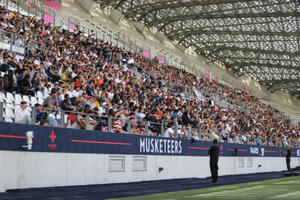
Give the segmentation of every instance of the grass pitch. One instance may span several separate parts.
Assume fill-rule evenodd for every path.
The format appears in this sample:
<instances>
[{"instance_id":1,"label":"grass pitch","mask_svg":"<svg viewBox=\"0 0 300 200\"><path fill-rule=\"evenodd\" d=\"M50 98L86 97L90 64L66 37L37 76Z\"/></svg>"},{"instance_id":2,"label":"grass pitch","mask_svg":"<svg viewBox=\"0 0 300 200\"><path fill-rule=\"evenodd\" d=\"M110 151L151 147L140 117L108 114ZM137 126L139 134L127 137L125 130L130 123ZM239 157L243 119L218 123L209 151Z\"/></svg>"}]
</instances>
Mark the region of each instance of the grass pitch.
<instances>
[{"instance_id":1,"label":"grass pitch","mask_svg":"<svg viewBox=\"0 0 300 200\"><path fill-rule=\"evenodd\" d=\"M252 182L248 183L220 186L198 189L186 190L175 192L162 193L150 195L133 197L119 199L122 200L195 200L199 199L204 200L300 200L300 177L290 177L288 178L275 179L264 181ZM168 187L167 185L164 187Z\"/></svg>"}]
</instances>

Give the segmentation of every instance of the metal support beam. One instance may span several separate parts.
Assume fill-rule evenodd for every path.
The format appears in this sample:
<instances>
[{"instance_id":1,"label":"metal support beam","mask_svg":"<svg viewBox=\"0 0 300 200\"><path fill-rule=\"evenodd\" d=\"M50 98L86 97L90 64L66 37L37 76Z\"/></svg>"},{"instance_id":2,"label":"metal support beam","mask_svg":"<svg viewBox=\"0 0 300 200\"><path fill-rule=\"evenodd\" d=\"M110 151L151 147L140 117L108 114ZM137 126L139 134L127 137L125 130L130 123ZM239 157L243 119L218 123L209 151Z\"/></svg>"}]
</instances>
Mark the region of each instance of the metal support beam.
<instances>
[{"instance_id":1,"label":"metal support beam","mask_svg":"<svg viewBox=\"0 0 300 200\"><path fill-rule=\"evenodd\" d=\"M279 80L263 80L259 81L260 83L265 84L272 83L277 84L284 83L295 82L299 82L300 80L300 79L283 79Z\"/></svg>"},{"instance_id":2,"label":"metal support beam","mask_svg":"<svg viewBox=\"0 0 300 200\"><path fill-rule=\"evenodd\" d=\"M283 55L296 56L300 56L300 52L295 52L295 53L284 51L278 51L272 50L272 51L261 49L257 49L245 48L237 47L219 46L206 46L208 47L201 48L197 47L195 51L199 50L200 49L219 49L219 51L232 51L251 52L263 54L270 54Z\"/></svg>"},{"instance_id":3,"label":"metal support beam","mask_svg":"<svg viewBox=\"0 0 300 200\"><path fill-rule=\"evenodd\" d=\"M270 17L292 17L299 16L300 14L300 13L296 12L286 12L278 11L280 12L266 13L238 13L240 14L234 13L233 14L213 13L209 14L201 13L202 14L196 13L185 15L181 15L168 17L159 19L151 22L146 25L150 27L155 26L162 23L165 24L162 26L166 26L168 24L179 21L191 20L208 19L223 19L238 18L236 19L243 18L256 18L265 17L263 18Z\"/></svg>"},{"instance_id":4,"label":"metal support beam","mask_svg":"<svg viewBox=\"0 0 300 200\"><path fill-rule=\"evenodd\" d=\"M226 65L237 66L239 66L239 70L240 68L244 68L250 66L264 67L274 69L278 68L281 69L287 69L298 70L300 74L300 67L295 67L287 65L280 65L268 63L267 64L263 64L255 62L235 62L231 63L227 62L222 62Z\"/></svg>"},{"instance_id":5,"label":"metal support beam","mask_svg":"<svg viewBox=\"0 0 300 200\"><path fill-rule=\"evenodd\" d=\"M205 34L226 35L252 35L257 36L255 35L270 36L298 36L300 33L299 31L287 32L279 32L259 31L237 31L217 30L212 30L194 29L185 29L181 30L177 30L168 34L167 37L171 39L172 40L179 38L181 38L180 39L189 37L193 35L200 35L198 36ZM180 36L184 36L185 37L180 37Z\"/></svg>"},{"instance_id":6,"label":"metal support beam","mask_svg":"<svg viewBox=\"0 0 300 200\"><path fill-rule=\"evenodd\" d=\"M141 17L138 19L140 20L150 13L156 11L168 9L185 8L193 7L198 6L204 6L229 3L245 2L250 1L256 1L254 0L207 0L197 1L185 2L181 2L177 0L170 0L166 1L159 1L155 3L147 3L133 7L127 15L132 17L134 16L138 13L143 13Z\"/></svg>"}]
</instances>

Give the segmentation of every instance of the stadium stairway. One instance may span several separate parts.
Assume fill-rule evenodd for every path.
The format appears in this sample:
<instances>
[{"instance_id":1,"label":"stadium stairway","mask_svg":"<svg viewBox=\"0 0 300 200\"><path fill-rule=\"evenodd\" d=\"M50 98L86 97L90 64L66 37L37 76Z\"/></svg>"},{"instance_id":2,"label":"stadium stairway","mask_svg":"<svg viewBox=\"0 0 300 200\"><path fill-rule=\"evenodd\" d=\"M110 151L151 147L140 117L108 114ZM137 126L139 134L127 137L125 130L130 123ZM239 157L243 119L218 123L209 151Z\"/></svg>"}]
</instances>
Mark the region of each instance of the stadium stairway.
<instances>
[{"instance_id":1,"label":"stadium stairway","mask_svg":"<svg viewBox=\"0 0 300 200\"><path fill-rule=\"evenodd\" d=\"M43 188L21 189L9 190L5 193L0 193L0 200L26 200L30 199L39 200L73 200L77 199L84 200L94 200L116 198L135 196L177 191L184 190L195 189L225 185L257 181L280 178L284 178L284 172L271 172L267 173L262 173L238 175L228 175L219 177L219 184L208 184L212 181L210 177L201 179L196 178L182 179L175 179L156 181L149 181L128 183L110 184L77 186L59 187Z\"/></svg>"}]
</instances>

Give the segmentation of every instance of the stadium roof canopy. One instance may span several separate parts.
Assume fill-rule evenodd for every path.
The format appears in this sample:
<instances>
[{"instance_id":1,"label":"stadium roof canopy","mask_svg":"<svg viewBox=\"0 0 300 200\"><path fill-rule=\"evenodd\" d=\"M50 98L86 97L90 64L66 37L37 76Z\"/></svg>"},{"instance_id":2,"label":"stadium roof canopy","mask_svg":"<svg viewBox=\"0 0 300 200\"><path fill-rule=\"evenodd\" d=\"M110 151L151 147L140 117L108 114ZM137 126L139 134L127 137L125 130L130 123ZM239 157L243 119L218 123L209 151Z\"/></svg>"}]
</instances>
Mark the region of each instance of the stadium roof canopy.
<instances>
[{"instance_id":1,"label":"stadium roof canopy","mask_svg":"<svg viewBox=\"0 0 300 200\"><path fill-rule=\"evenodd\" d=\"M163 33L171 40L175 41L187 48L191 48L197 53L211 59L211 60L220 62L239 76L244 75L248 76L264 85L272 92L279 90L283 90L288 92L292 95L300 98L300 30L299 26L300 22L300 0L95 0L102 8L117 9L123 13L126 17L134 21L140 21L149 28Z\"/></svg>"}]
</instances>

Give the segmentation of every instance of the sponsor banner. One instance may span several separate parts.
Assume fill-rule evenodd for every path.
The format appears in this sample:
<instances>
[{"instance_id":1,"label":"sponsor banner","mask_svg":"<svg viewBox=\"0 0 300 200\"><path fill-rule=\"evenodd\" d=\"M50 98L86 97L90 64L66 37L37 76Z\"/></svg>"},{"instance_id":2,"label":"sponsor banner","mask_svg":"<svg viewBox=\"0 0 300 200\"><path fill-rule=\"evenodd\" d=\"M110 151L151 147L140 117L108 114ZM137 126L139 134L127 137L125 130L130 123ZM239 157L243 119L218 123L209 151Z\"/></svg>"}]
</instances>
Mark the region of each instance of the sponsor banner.
<instances>
[{"instance_id":1,"label":"sponsor banner","mask_svg":"<svg viewBox=\"0 0 300 200\"><path fill-rule=\"evenodd\" d=\"M214 80L217 84L219 80L218 77L214 77Z\"/></svg>"},{"instance_id":2,"label":"sponsor banner","mask_svg":"<svg viewBox=\"0 0 300 200\"><path fill-rule=\"evenodd\" d=\"M61 11L62 7L60 3L55 1L53 1L45 0L45 4L46 6L54 9L58 11Z\"/></svg>"},{"instance_id":3,"label":"sponsor banner","mask_svg":"<svg viewBox=\"0 0 300 200\"><path fill-rule=\"evenodd\" d=\"M205 78L209 80L210 76L209 74L205 74Z\"/></svg>"},{"instance_id":4,"label":"sponsor banner","mask_svg":"<svg viewBox=\"0 0 300 200\"><path fill-rule=\"evenodd\" d=\"M163 56L158 56L158 59L160 63L165 63L165 57Z\"/></svg>"},{"instance_id":5,"label":"sponsor banner","mask_svg":"<svg viewBox=\"0 0 300 200\"><path fill-rule=\"evenodd\" d=\"M74 31L76 29L76 25L72 23L69 22L69 30Z\"/></svg>"},{"instance_id":6,"label":"sponsor banner","mask_svg":"<svg viewBox=\"0 0 300 200\"><path fill-rule=\"evenodd\" d=\"M154 137L124 134L110 133L105 132L60 128L48 127L0 122L0 150L23 151L46 152L84 153L117 154L151 155L155 155L190 156L208 156L208 151L212 143L204 141L197 141L193 144L191 140L184 140L172 138ZM285 157L286 148L237 144L229 143L219 143L220 152L220 156L234 156L237 152L237 156L258 157ZM29 131L33 132L32 150L29 150L23 146L27 144L27 138L26 133ZM292 149L292 157L296 156L300 157L300 149Z\"/></svg>"},{"instance_id":7,"label":"sponsor banner","mask_svg":"<svg viewBox=\"0 0 300 200\"><path fill-rule=\"evenodd\" d=\"M54 24L55 17L48 14L44 13L44 21L49 23Z\"/></svg>"},{"instance_id":8,"label":"sponsor banner","mask_svg":"<svg viewBox=\"0 0 300 200\"><path fill-rule=\"evenodd\" d=\"M150 58L151 56L151 52L149 51L144 50L143 52L143 56L147 58Z\"/></svg>"}]
</instances>

